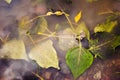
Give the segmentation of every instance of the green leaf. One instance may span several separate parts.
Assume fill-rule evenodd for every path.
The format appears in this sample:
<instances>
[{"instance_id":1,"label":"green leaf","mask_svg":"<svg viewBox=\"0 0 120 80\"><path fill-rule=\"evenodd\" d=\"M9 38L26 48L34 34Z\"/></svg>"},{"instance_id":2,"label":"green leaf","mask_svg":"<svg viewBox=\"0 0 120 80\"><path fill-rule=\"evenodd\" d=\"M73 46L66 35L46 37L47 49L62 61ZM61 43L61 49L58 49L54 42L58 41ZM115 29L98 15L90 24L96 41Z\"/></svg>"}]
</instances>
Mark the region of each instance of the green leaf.
<instances>
[{"instance_id":1,"label":"green leaf","mask_svg":"<svg viewBox=\"0 0 120 80\"><path fill-rule=\"evenodd\" d=\"M46 68L53 67L59 69L59 66L57 54L53 46L53 42L51 40L47 40L47 41L40 43L34 46L36 47L33 47L33 50L32 48L29 54L29 57L37 62L41 67Z\"/></svg>"},{"instance_id":2,"label":"green leaf","mask_svg":"<svg viewBox=\"0 0 120 80\"><path fill-rule=\"evenodd\" d=\"M114 49L118 46L120 46L120 36L116 36L111 44L111 45Z\"/></svg>"},{"instance_id":3,"label":"green leaf","mask_svg":"<svg viewBox=\"0 0 120 80\"><path fill-rule=\"evenodd\" d=\"M83 22L81 22L77 27L75 31L77 34L78 35L82 34L80 33L83 32L84 32L87 39L90 40L90 33L85 23Z\"/></svg>"},{"instance_id":4,"label":"green leaf","mask_svg":"<svg viewBox=\"0 0 120 80\"><path fill-rule=\"evenodd\" d=\"M88 69L91 65L93 61L93 57L89 50L86 49L81 47L82 48L78 47L74 47L76 48L73 48L69 50L68 51L66 55L66 62L72 73L75 79L77 78Z\"/></svg>"},{"instance_id":5,"label":"green leaf","mask_svg":"<svg viewBox=\"0 0 120 80\"><path fill-rule=\"evenodd\" d=\"M111 32L118 23L116 22L118 21L111 21L107 20L106 22L102 24L98 24L94 29L94 31L95 33L100 32Z\"/></svg>"},{"instance_id":6,"label":"green leaf","mask_svg":"<svg viewBox=\"0 0 120 80\"><path fill-rule=\"evenodd\" d=\"M15 40L11 40L4 44L2 49L0 49L1 57L5 58L4 57L15 59L23 59L28 60L25 48L24 42L22 40L18 40L14 39Z\"/></svg>"},{"instance_id":7,"label":"green leaf","mask_svg":"<svg viewBox=\"0 0 120 80\"><path fill-rule=\"evenodd\" d=\"M9 5L12 1L13 0L5 0Z\"/></svg>"}]
</instances>

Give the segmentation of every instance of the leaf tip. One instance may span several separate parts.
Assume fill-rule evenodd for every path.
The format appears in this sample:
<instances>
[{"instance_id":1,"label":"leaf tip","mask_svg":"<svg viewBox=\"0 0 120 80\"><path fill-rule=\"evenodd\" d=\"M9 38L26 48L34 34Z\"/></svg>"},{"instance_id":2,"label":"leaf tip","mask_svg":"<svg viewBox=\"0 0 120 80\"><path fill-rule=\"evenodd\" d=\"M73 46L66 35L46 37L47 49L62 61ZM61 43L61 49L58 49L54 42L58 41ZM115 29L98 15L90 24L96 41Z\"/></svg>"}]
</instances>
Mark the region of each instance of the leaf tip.
<instances>
[{"instance_id":1,"label":"leaf tip","mask_svg":"<svg viewBox=\"0 0 120 80\"><path fill-rule=\"evenodd\" d=\"M13 0L5 0L9 5L12 1Z\"/></svg>"}]
</instances>

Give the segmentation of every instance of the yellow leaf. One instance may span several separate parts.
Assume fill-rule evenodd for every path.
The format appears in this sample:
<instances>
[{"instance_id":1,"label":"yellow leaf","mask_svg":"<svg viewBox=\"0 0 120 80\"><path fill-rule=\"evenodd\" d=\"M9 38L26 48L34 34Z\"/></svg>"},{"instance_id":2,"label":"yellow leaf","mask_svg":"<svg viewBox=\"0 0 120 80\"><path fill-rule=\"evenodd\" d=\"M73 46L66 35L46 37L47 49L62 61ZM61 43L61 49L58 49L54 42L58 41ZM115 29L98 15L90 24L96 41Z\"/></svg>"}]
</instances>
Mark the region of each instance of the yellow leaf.
<instances>
[{"instance_id":1,"label":"yellow leaf","mask_svg":"<svg viewBox=\"0 0 120 80\"><path fill-rule=\"evenodd\" d=\"M94 31L95 33L100 32L112 32L112 31L114 28L114 26L115 28L118 23L117 21L108 21L110 22L106 22L102 24L98 24L94 29Z\"/></svg>"},{"instance_id":2,"label":"yellow leaf","mask_svg":"<svg viewBox=\"0 0 120 80\"><path fill-rule=\"evenodd\" d=\"M55 13L51 12L47 12L46 15L49 16L53 15Z\"/></svg>"},{"instance_id":3,"label":"yellow leaf","mask_svg":"<svg viewBox=\"0 0 120 80\"><path fill-rule=\"evenodd\" d=\"M30 52L29 55L29 57L37 62L41 67L45 68L54 67L58 69L59 69L59 66L58 59L56 51L53 46L53 42L50 40L48 40L44 42L38 44L34 47L33 48Z\"/></svg>"},{"instance_id":4,"label":"yellow leaf","mask_svg":"<svg viewBox=\"0 0 120 80\"><path fill-rule=\"evenodd\" d=\"M40 35L43 33L39 32L36 34Z\"/></svg>"},{"instance_id":5,"label":"yellow leaf","mask_svg":"<svg viewBox=\"0 0 120 80\"><path fill-rule=\"evenodd\" d=\"M63 15L63 12L59 11L57 11L53 14L56 14L58 16Z\"/></svg>"},{"instance_id":6,"label":"yellow leaf","mask_svg":"<svg viewBox=\"0 0 120 80\"><path fill-rule=\"evenodd\" d=\"M9 41L4 44L2 49L0 49L0 54L1 52L0 57L4 57L2 58L6 57L14 59L23 59L28 60L25 48L24 42L21 40L15 40L17 39Z\"/></svg>"},{"instance_id":7,"label":"yellow leaf","mask_svg":"<svg viewBox=\"0 0 120 80\"><path fill-rule=\"evenodd\" d=\"M74 21L77 23L81 18L81 16L82 12L81 11L75 16Z\"/></svg>"},{"instance_id":8,"label":"yellow leaf","mask_svg":"<svg viewBox=\"0 0 120 80\"><path fill-rule=\"evenodd\" d=\"M13 0L5 0L9 5L12 1Z\"/></svg>"}]
</instances>

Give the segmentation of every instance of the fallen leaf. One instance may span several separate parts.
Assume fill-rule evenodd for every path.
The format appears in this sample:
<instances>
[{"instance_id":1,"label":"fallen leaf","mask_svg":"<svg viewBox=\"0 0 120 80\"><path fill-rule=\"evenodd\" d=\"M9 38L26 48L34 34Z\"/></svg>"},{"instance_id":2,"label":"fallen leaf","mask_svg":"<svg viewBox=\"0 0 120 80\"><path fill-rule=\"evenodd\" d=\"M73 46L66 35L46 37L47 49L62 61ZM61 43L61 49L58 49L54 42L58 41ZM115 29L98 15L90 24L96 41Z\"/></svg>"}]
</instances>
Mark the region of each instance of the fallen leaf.
<instances>
[{"instance_id":1,"label":"fallen leaf","mask_svg":"<svg viewBox=\"0 0 120 80\"><path fill-rule=\"evenodd\" d=\"M81 18L82 11L81 13L81 11L75 16L74 20L77 24L78 22Z\"/></svg>"},{"instance_id":2,"label":"fallen leaf","mask_svg":"<svg viewBox=\"0 0 120 80\"><path fill-rule=\"evenodd\" d=\"M55 15L59 16L63 15L63 12L59 11L57 11L53 14L57 14Z\"/></svg>"},{"instance_id":3,"label":"fallen leaf","mask_svg":"<svg viewBox=\"0 0 120 80\"><path fill-rule=\"evenodd\" d=\"M84 22L80 22L82 23L78 24L78 26L75 31L77 34L78 35L82 36L83 35L79 35L84 32L87 39L89 40L90 38L90 33L87 27L86 28L86 24Z\"/></svg>"},{"instance_id":4,"label":"fallen leaf","mask_svg":"<svg viewBox=\"0 0 120 80\"><path fill-rule=\"evenodd\" d=\"M69 28L67 28L61 32L58 32L61 34L58 34L59 38L58 44L60 49L64 51L66 51L71 48L76 46L77 44L77 42L71 29Z\"/></svg>"},{"instance_id":5,"label":"fallen leaf","mask_svg":"<svg viewBox=\"0 0 120 80\"><path fill-rule=\"evenodd\" d=\"M57 31L60 30L61 27L60 24L56 24L55 27L56 32Z\"/></svg>"},{"instance_id":6,"label":"fallen leaf","mask_svg":"<svg viewBox=\"0 0 120 80\"><path fill-rule=\"evenodd\" d=\"M24 29L28 28L26 29L28 29L29 25L28 26L29 21L29 17L27 16L23 17L20 19L20 20L18 24L19 26L19 28Z\"/></svg>"},{"instance_id":7,"label":"fallen leaf","mask_svg":"<svg viewBox=\"0 0 120 80\"><path fill-rule=\"evenodd\" d=\"M46 15L49 16L53 15L55 13L51 12L47 12Z\"/></svg>"},{"instance_id":8,"label":"fallen leaf","mask_svg":"<svg viewBox=\"0 0 120 80\"><path fill-rule=\"evenodd\" d=\"M114 49L119 46L120 46L120 36L116 36L114 39L114 40L111 44L111 45Z\"/></svg>"},{"instance_id":9,"label":"fallen leaf","mask_svg":"<svg viewBox=\"0 0 120 80\"><path fill-rule=\"evenodd\" d=\"M100 33L96 33L92 36L94 36L94 40L90 39L92 40L90 42L91 46L89 50L96 56L97 53L97 56L103 59L107 58L111 56L113 56L111 55L115 53L115 48L120 45L120 36L114 35L110 33L106 32L102 32Z\"/></svg>"},{"instance_id":10,"label":"fallen leaf","mask_svg":"<svg viewBox=\"0 0 120 80\"><path fill-rule=\"evenodd\" d=\"M102 24L98 24L94 29L94 31L95 33L100 32L111 32L118 23L116 22L118 21L106 21L106 22Z\"/></svg>"},{"instance_id":11,"label":"fallen leaf","mask_svg":"<svg viewBox=\"0 0 120 80\"><path fill-rule=\"evenodd\" d=\"M4 58L5 57L11 58L14 59L23 59L28 60L25 48L24 42L21 40L14 39L14 40L9 41L4 44L2 48L3 49L0 49L1 56L0 54L0 56Z\"/></svg>"},{"instance_id":12,"label":"fallen leaf","mask_svg":"<svg viewBox=\"0 0 120 80\"><path fill-rule=\"evenodd\" d=\"M72 73L75 79L77 78L87 70L91 65L93 61L93 57L90 51L84 48L80 47L77 47L73 48L69 50L68 51L66 55L66 62Z\"/></svg>"},{"instance_id":13,"label":"fallen leaf","mask_svg":"<svg viewBox=\"0 0 120 80\"><path fill-rule=\"evenodd\" d=\"M46 19L43 17L39 18L35 21L35 22L30 30L30 33L33 34L37 34L42 33L46 31L48 26Z\"/></svg>"},{"instance_id":14,"label":"fallen leaf","mask_svg":"<svg viewBox=\"0 0 120 80\"><path fill-rule=\"evenodd\" d=\"M12 1L13 0L5 0L9 5Z\"/></svg>"},{"instance_id":15,"label":"fallen leaf","mask_svg":"<svg viewBox=\"0 0 120 80\"><path fill-rule=\"evenodd\" d=\"M58 59L56 51L53 46L53 42L51 40L47 40L47 41L37 44L34 48L33 46L33 50L32 48L29 54L29 57L37 62L41 67L46 68L53 67L59 69L59 66Z\"/></svg>"},{"instance_id":16,"label":"fallen leaf","mask_svg":"<svg viewBox=\"0 0 120 80\"><path fill-rule=\"evenodd\" d=\"M95 2L100 0L85 0L88 2Z\"/></svg>"}]
</instances>

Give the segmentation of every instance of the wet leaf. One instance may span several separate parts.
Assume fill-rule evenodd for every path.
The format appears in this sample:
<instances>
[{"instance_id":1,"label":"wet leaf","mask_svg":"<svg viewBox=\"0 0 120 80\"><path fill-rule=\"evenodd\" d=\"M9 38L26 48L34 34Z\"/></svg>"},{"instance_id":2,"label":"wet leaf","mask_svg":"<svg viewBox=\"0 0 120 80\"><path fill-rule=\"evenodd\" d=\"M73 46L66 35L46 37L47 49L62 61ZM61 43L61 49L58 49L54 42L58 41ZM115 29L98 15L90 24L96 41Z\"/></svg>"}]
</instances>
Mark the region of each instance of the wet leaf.
<instances>
[{"instance_id":1,"label":"wet leaf","mask_svg":"<svg viewBox=\"0 0 120 80\"><path fill-rule=\"evenodd\" d=\"M94 31L95 33L100 32L111 32L117 24L117 21L106 21L106 22L102 24L98 24L95 28Z\"/></svg>"},{"instance_id":2,"label":"wet leaf","mask_svg":"<svg viewBox=\"0 0 120 80\"><path fill-rule=\"evenodd\" d=\"M19 24L19 28L24 29L28 28L28 24L29 18L30 17L26 16L22 18L21 19L18 24Z\"/></svg>"},{"instance_id":3,"label":"wet leaf","mask_svg":"<svg viewBox=\"0 0 120 80\"><path fill-rule=\"evenodd\" d=\"M71 48L76 46L77 43L73 33L71 29L69 28L67 28L61 32L58 33L59 38L59 42L58 43L59 47L61 50L66 51ZM59 33L60 33L60 34L59 35Z\"/></svg>"},{"instance_id":4,"label":"wet leaf","mask_svg":"<svg viewBox=\"0 0 120 80\"><path fill-rule=\"evenodd\" d=\"M14 39L15 40L8 41L8 42L4 44L2 49L0 49L1 57L6 57L14 59L23 59L28 60L27 57L24 43L22 40L18 40Z\"/></svg>"},{"instance_id":5,"label":"wet leaf","mask_svg":"<svg viewBox=\"0 0 120 80\"><path fill-rule=\"evenodd\" d=\"M63 15L63 12L59 11L57 11L53 14L56 14L58 16Z\"/></svg>"},{"instance_id":6,"label":"wet leaf","mask_svg":"<svg viewBox=\"0 0 120 80\"><path fill-rule=\"evenodd\" d=\"M120 36L115 36L112 43L111 44L111 45L114 49L118 46L120 46Z\"/></svg>"},{"instance_id":7,"label":"wet leaf","mask_svg":"<svg viewBox=\"0 0 120 80\"><path fill-rule=\"evenodd\" d=\"M33 34L37 34L42 33L46 31L48 26L46 19L44 17L40 17L42 18L37 19L34 24L30 30L30 33Z\"/></svg>"},{"instance_id":8,"label":"wet leaf","mask_svg":"<svg viewBox=\"0 0 120 80\"><path fill-rule=\"evenodd\" d=\"M84 22L81 22L76 29L76 31L74 31L78 34L76 35L80 35L83 31L84 32L87 39L89 40L90 38L90 33Z\"/></svg>"},{"instance_id":9,"label":"wet leaf","mask_svg":"<svg viewBox=\"0 0 120 80\"><path fill-rule=\"evenodd\" d=\"M13 0L5 0L9 5L12 1Z\"/></svg>"},{"instance_id":10,"label":"wet leaf","mask_svg":"<svg viewBox=\"0 0 120 80\"><path fill-rule=\"evenodd\" d=\"M53 12L47 12L46 15L50 16L54 14Z\"/></svg>"},{"instance_id":11,"label":"wet leaf","mask_svg":"<svg viewBox=\"0 0 120 80\"><path fill-rule=\"evenodd\" d=\"M89 50L86 49L81 47L77 47L73 48L69 50L68 51L66 55L66 62L72 73L75 79L77 78L88 69L91 65L93 61L93 57Z\"/></svg>"},{"instance_id":12,"label":"wet leaf","mask_svg":"<svg viewBox=\"0 0 120 80\"><path fill-rule=\"evenodd\" d=\"M95 2L99 0L97 0L85 0L88 2Z\"/></svg>"},{"instance_id":13,"label":"wet leaf","mask_svg":"<svg viewBox=\"0 0 120 80\"><path fill-rule=\"evenodd\" d=\"M46 68L53 67L59 69L58 63L59 65L58 61L57 54L53 46L53 42L50 40L48 40L44 42L38 44L34 47L33 48L30 52L29 55L29 57L37 62L41 67Z\"/></svg>"},{"instance_id":14,"label":"wet leaf","mask_svg":"<svg viewBox=\"0 0 120 80\"><path fill-rule=\"evenodd\" d=\"M61 25L60 24L56 24L55 27L55 31L59 31L61 29Z\"/></svg>"},{"instance_id":15,"label":"wet leaf","mask_svg":"<svg viewBox=\"0 0 120 80\"><path fill-rule=\"evenodd\" d=\"M103 58L107 58L111 56L111 55L115 53L115 48L118 46L120 46L120 36L117 36L110 33L104 32L100 33L97 33L95 34L96 38L95 39L90 41L91 47L89 50L94 54L97 55L95 54L99 55L97 54L101 55L98 57ZM98 42L95 42L96 41ZM96 43L93 43L94 42Z\"/></svg>"},{"instance_id":16,"label":"wet leaf","mask_svg":"<svg viewBox=\"0 0 120 80\"><path fill-rule=\"evenodd\" d=\"M74 21L77 23L80 21L82 12L81 11L75 16Z\"/></svg>"}]
</instances>

